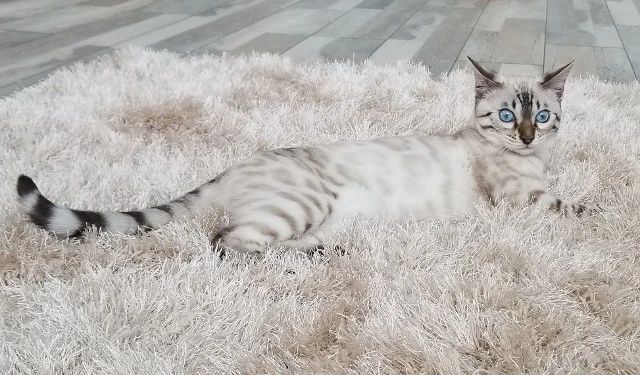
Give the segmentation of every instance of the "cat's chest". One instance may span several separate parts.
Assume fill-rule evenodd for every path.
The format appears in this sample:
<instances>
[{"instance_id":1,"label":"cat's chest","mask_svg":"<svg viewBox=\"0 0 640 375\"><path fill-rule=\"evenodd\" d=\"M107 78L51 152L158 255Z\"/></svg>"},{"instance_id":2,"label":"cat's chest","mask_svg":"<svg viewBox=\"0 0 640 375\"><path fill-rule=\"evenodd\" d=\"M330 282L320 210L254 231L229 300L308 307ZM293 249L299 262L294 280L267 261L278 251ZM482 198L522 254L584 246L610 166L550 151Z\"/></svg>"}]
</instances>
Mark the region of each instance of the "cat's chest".
<instances>
[{"instance_id":1,"label":"cat's chest","mask_svg":"<svg viewBox=\"0 0 640 375\"><path fill-rule=\"evenodd\" d=\"M424 145L417 144L413 147L396 150L373 147L342 155L345 165L352 169L359 178L344 186L341 200L345 205L355 208L361 213L369 215L388 214L397 217L429 217L469 210L472 206L475 199L471 169L470 155L466 149L456 142L434 141Z\"/></svg>"},{"instance_id":2,"label":"cat's chest","mask_svg":"<svg viewBox=\"0 0 640 375\"><path fill-rule=\"evenodd\" d=\"M540 156L535 154L529 155L519 155L511 153L510 154L494 155L486 155L481 158L481 163L482 167L480 171L488 181L499 182L511 177L529 177L539 180L543 180L544 168L544 163Z\"/></svg>"}]
</instances>

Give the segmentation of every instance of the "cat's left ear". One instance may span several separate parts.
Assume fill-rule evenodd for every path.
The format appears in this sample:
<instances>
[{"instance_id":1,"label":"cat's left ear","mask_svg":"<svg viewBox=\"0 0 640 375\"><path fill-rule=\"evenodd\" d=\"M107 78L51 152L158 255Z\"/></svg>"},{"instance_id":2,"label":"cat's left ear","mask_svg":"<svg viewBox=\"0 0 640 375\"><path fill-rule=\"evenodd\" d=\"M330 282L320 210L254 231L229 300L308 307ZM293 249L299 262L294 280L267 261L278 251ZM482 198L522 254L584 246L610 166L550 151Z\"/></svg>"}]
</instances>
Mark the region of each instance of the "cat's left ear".
<instances>
[{"instance_id":1,"label":"cat's left ear","mask_svg":"<svg viewBox=\"0 0 640 375\"><path fill-rule=\"evenodd\" d=\"M563 66L556 70L548 73L543 76L542 82L540 82L540 86L545 90L549 90L554 92L556 96L558 101L561 101L563 95L565 83L568 77L574 62L573 61L568 64Z\"/></svg>"}]
</instances>

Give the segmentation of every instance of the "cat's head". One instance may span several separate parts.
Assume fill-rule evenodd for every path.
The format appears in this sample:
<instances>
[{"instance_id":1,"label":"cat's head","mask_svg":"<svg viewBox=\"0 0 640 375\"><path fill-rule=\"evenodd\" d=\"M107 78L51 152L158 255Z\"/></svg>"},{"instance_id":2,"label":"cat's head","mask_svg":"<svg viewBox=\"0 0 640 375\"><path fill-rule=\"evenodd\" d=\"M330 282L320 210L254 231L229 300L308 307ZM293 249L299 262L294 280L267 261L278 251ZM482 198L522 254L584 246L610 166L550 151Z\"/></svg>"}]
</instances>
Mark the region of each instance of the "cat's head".
<instances>
[{"instance_id":1,"label":"cat's head","mask_svg":"<svg viewBox=\"0 0 640 375\"><path fill-rule=\"evenodd\" d=\"M561 104L565 82L568 76L572 63L564 66L555 71L545 74L538 82L512 82L501 79L493 70L485 68L469 57L473 67L475 78L475 123L478 130L482 135L494 144L520 154L530 154L543 147L555 136L559 127L562 115Z\"/></svg>"}]
</instances>

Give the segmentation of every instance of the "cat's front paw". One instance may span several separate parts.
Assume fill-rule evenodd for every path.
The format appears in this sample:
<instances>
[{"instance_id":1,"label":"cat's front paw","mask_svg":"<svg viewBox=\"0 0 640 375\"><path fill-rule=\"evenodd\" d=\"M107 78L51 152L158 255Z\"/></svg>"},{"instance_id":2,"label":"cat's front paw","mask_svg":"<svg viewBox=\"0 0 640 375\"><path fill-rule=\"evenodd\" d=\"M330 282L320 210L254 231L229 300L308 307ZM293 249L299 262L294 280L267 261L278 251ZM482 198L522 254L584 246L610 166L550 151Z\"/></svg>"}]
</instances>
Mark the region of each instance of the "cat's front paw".
<instances>
[{"instance_id":1,"label":"cat's front paw","mask_svg":"<svg viewBox=\"0 0 640 375\"><path fill-rule=\"evenodd\" d=\"M571 203L570 206L571 209L574 214L579 217L593 215L602 212L603 210L601 207L597 206L587 206L582 204L576 203Z\"/></svg>"}]
</instances>

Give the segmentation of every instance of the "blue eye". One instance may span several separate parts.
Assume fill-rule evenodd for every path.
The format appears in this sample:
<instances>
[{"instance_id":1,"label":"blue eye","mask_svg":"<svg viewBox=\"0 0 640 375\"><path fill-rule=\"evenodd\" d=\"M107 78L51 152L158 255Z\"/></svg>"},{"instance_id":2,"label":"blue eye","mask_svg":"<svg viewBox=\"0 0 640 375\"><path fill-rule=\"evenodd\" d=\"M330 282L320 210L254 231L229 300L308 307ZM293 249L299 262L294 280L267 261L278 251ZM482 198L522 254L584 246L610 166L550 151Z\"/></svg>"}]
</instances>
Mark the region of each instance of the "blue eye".
<instances>
[{"instance_id":1,"label":"blue eye","mask_svg":"<svg viewBox=\"0 0 640 375\"><path fill-rule=\"evenodd\" d=\"M514 119L514 115L512 111L508 109L503 109L499 111L499 117L502 122L512 122Z\"/></svg>"},{"instance_id":2,"label":"blue eye","mask_svg":"<svg viewBox=\"0 0 640 375\"><path fill-rule=\"evenodd\" d=\"M541 123L545 123L549 120L550 116L549 111L547 110L543 110L539 112L538 112L535 118L536 122Z\"/></svg>"}]
</instances>

